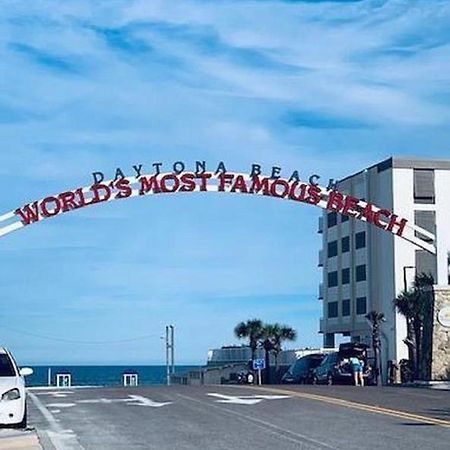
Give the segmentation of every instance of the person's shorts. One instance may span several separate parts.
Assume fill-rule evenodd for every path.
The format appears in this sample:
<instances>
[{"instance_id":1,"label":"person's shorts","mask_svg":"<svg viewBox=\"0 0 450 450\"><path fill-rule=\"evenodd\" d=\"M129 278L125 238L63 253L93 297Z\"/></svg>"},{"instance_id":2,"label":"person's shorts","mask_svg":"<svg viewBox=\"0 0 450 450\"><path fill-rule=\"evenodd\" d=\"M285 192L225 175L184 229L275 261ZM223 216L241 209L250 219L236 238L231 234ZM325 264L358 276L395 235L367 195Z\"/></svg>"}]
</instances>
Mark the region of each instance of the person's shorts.
<instances>
[{"instance_id":1,"label":"person's shorts","mask_svg":"<svg viewBox=\"0 0 450 450\"><path fill-rule=\"evenodd\" d=\"M360 366L354 366L352 367L353 373L361 373L363 372L363 368Z\"/></svg>"}]
</instances>

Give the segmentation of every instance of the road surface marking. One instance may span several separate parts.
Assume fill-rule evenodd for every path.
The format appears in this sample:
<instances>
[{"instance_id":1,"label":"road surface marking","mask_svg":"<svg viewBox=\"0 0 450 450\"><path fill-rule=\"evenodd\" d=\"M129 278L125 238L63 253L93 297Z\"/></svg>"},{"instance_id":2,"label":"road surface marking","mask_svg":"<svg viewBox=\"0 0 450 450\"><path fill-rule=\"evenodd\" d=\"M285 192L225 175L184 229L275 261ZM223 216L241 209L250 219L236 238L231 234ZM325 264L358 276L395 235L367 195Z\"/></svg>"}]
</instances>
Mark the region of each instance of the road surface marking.
<instances>
[{"instance_id":1,"label":"road surface marking","mask_svg":"<svg viewBox=\"0 0 450 450\"><path fill-rule=\"evenodd\" d=\"M157 402L145 397L136 395L129 395L128 398L120 399L112 399L104 398L92 399L80 400L76 403L91 404L101 404L124 403L134 406L144 406L157 408L171 404L173 402Z\"/></svg>"},{"instance_id":2,"label":"road surface marking","mask_svg":"<svg viewBox=\"0 0 450 450\"><path fill-rule=\"evenodd\" d=\"M427 424L437 425L450 428L450 421L447 420L434 418L416 414L410 413L404 411L369 405L342 399L314 394L283 389L263 387L249 387L253 389L263 390L267 392L275 392L301 398L319 401L331 404L365 411L414 421Z\"/></svg>"},{"instance_id":3,"label":"road surface marking","mask_svg":"<svg viewBox=\"0 0 450 450\"><path fill-rule=\"evenodd\" d=\"M135 402L133 403L126 403L129 405L133 405L150 407L157 408L168 405L172 404L172 402L156 402L148 398L137 395L129 395L129 397Z\"/></svg>"},{"instance_id":4,"label":"road surface marking","mask_svg":"<svg viewBox=\"0 0 450 450\"><path fill-rule=\"evenodd\" d=\"M276 425L270 422L251 416L214 404L181 394L176 393L176 395L187 400L191 401L210 408L213 408L227 415L233 416L234 418L243 422L251 422L265 432L294 443L303 446L304 444L308 444L320 449L337 450L339 449L326 443L307 436Z\"/></svg>"},{"instance_id":5,"label":"road surface marking","mask_svg":"<svg viewBox=\"0 0 450 450\"><path fill-rule=\"evenodd\" d=\"M226 403L246 405L252 405L257 404L265 400L272 400L289 398L289 396L283 395L261 395L239 396L232 396L216 393L209 393L206 395L213 397L220 398L215 402L222 403Z\"/></svg>"},{"instance_id":6,"label":"road surface marking","mask_svg":"<svg viewBox=\"0 0 450 450\"><path fill-rule=\"evenodd\" d=\"M34 392L36 396L37 395L50 395L54 397L60 398L61 397L66 397L69 395L75 393L72 391L67 391L65 390L64 392L58 391L50 391L38 392Z\"/></svg>"},{"instance_id":7,"label":"road surface marking","mask_svg":"<svg viewBox=\"0 0 450 450\"><path fill-rule=\"evenodd\" d=\"M28 394L31 399L37 408L48 422L51 429L45 430L46 433L56 450L85 450L79 443L72 430L64 430L50 411L46 407L40 399L33 393L29 392Z\"/></svg>"},{"instance_id":8,"label":"road surface marking","mask_svg":"<svg viewBox=\"0 0 450 450\"><path fill-rule=\"evenodd\" d=\"M45 405L47 406L45 407L50 408L68 408L72 407L76 405L75 403L50 403Z\"/></svg>"}]
</instances>

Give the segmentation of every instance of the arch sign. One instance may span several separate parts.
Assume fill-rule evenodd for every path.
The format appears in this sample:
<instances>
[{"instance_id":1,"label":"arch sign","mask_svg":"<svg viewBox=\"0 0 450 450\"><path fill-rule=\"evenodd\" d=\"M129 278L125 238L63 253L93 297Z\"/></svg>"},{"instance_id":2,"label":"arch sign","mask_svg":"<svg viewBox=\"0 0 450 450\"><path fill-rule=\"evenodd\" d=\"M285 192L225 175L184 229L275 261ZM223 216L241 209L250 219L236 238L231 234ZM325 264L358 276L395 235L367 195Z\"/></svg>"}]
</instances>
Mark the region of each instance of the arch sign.
<instances>
[{"instance_id":1,"label":"arch sign","mask_svg":"<svg viewBox=\"0 0 450 450\"><path fill-rule=\"evenodd\" d=\"M116 171L114 179L106 180L103 172L93 172L93 185L62 192L27 204L0 216L0 237L48 218L54 217L78 209L107 202L140 196L202 192L231 193L249 195L261 195L319 207L330 212L336 212L371 224L378 228L402 238L422 249L434 254L436 250L434 245L435 235L411 223L406 219L389 210L340 192L336 188L337 182L331 179L326 188L319 185L320 175L311 175L307 181L302 181L297 170L288 178L281 178L281 167L272 167L270 176L263 175L259 164L253 164L248 174L230 172L226 170L224 162L220 162L215 171L207 171L205 161L196 161L194 171L186 171L184 162L176 161L170 172L161 172L161 163L153 163L154 172L150 174L141 174L143 165L133 166L134 174L127 177L119 167Z\"/></svg>"}]
</instances>

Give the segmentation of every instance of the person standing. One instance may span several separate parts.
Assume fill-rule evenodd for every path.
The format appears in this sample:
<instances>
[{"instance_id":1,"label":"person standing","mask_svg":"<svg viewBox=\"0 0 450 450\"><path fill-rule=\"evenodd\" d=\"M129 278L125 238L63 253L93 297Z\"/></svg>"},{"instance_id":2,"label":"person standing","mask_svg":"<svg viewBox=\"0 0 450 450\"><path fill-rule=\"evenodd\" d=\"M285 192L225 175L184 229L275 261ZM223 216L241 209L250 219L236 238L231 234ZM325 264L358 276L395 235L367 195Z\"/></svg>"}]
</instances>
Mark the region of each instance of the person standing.
<instances>
[{"instance_id":1,"label":"person standing","mask_svg":"<svg viewBox=\"0 0 450 450\"><path fill-rule=\"evenodd\" d=\"M363 369L363 361L357 357L355 356L348 359L351 365L353 374L354 382L355 386L364 386Z\"/></svg>"}]
</instances>

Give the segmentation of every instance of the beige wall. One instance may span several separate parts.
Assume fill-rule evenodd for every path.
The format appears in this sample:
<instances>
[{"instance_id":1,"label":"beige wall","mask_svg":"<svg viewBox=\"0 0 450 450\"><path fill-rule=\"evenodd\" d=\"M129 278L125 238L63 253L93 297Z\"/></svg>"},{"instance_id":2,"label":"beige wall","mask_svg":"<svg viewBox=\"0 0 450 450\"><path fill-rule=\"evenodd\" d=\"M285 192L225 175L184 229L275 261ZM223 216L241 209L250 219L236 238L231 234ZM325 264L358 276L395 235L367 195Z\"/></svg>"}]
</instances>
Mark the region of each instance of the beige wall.
<instances>
[{"instance_id":1,"label":"beige wall","mask_svg":"<svg viewBox=\"0 0 450 450\"><path fill-rule=\"evenodd\" d=\"M431 380L450 380L450 327L445 327L438 322L437 318L440 310L445 306L450 307L450 286L437 286L434 288L435 296L433 319L432 355Z\"/></svg>"}]
</instances>

